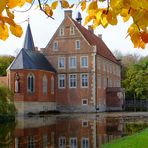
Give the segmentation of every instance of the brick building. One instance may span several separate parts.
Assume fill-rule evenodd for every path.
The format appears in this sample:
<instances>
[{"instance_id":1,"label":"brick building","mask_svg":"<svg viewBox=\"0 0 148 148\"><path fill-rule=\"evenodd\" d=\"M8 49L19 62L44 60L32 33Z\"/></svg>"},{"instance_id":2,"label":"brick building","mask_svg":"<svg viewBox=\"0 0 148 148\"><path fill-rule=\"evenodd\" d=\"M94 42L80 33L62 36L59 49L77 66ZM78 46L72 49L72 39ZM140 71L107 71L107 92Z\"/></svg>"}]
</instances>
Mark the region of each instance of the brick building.
<instances>
[{"instance_id":1,"label":"brick building","mask_svg":"<svg viewBox=\"0 0 148 148\"><path fill-rule=\"evenodd\" d=\"M15 100L18 104L18 108L25 107L19 110L24 110L28 112L46 110L57 110L63 112L91 112L111 110L122 110L123 96L123 92L120 85L121 78L120 74L121 68L120 62L116 59L109 49L105 44L100 36L96 36L93 31L90 25L88 30L81 25L82 18L79 12L75 21L72 17L72 10L67 10L69 11L65 11L65 15L64 19L51 39L45 48L38 52L34 45L33 40L30 28L30 25L28 25L23 49L20 52L8 70L8 81L9 87L16 92L15 95ZM46 104L48 101L49 105Z\"/></svg>"}]
</instances>

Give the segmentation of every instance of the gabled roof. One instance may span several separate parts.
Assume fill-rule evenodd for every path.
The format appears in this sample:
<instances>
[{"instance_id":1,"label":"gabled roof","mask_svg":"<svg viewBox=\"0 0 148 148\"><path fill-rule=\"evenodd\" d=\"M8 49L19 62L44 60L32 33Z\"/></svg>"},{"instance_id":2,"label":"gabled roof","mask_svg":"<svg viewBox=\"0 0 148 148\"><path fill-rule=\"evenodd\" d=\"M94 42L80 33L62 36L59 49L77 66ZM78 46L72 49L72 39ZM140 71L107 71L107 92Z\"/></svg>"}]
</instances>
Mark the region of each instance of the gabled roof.
<instances>
[{"instance_id":1,"label":"gabled roof","mask_svg":"<svg viewBox=\"0 0 148 148\"><path fill-rule=\"evenodd\" d=\"M13 62L8 69L11 70L25 69L40 70L45 70L55 72L55 70L45 57L43 54L37 51L34 51L26 49L23 48Z\"/></svg>"},{"instance_id":2,"label":"gabled roof","mask_svg":"<svg viewBox=\"0 0 148 148\"><path fill-rule=\"evenodd\" d=\"M34 50L34 43L31 31L30 25L28 22L28 24L25 37L24 42L23 48L26 49L30 50Z\"/></svg>"},{"instance_id":3,"label":"gabled roof","mask_svg":"<svg viewBox=\"0 0 148 148\"><path fill-rule=\"evenodd\" d=\"M94 45L95 46L96 44L97 50L97 54L98 54L109 60L118 64L119 64L119 63L115 57L111 52L107 46L106 45L101 38L97 37L94 33L92 33L76 21L72 19L71 19L77 28L82 34L86 40L87 40L90 45Z\"/></svg>"}]
</instances>

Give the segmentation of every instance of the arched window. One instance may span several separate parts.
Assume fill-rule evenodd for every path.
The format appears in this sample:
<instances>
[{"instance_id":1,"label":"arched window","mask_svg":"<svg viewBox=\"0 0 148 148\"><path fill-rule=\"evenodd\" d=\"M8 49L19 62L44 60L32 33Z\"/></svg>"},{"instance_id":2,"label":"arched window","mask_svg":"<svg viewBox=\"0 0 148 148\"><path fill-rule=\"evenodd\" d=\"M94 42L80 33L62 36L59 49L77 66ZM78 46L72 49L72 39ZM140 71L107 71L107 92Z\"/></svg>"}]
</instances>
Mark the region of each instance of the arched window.
<instances>
[{"instance_id":1,"label":"arched window","mask_svg":"<svg viewBox=\"0 0 148 148\"><path fill-rule=\"evenodd\" d=\"M48 82L47 77L45 74L43 77L43 94L46 95L47 93Z\"/></svg>"},{"instance_id":2,"label":"arched window","mask_svg":"<svg viewBox=\"0 0 148 148\"><path fill-rule=\"evenodd\" d=\"M35 92L35 76L33 74L29 74L27 78L27 91L31 93Z\"/></svg>"},{"instance_id":3,"label":"arched window","mask_svg":"<svg viewBox=\"0 0 148 148\"><path fill-rule=\"evenodd\" d=\"M54 94L54 77L52 75L51 80L51 94Z\"/></svg>"}]
</instances>

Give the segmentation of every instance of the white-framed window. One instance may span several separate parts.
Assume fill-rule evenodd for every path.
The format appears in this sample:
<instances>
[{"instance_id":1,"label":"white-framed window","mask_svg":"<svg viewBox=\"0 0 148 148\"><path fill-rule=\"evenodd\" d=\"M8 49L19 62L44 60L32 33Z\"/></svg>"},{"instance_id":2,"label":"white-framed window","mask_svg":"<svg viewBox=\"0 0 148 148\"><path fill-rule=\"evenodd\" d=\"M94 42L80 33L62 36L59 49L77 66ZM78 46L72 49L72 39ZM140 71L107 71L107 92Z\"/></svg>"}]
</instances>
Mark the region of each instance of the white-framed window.
<instances>
[{"instance_id":1,"label":"white-framed window","mask_svg":"<svg viewBox=\"0 0 148 148\"><path fill-rule=\"evenodd\" d=\"M59 36L64 36L64 27L63 27L59 29Z\"/></svg>"},{"instance_id":2,"label":"white-framed window","mask_svg":"<svg viewBox=\"0 0 148 148\"><path fill-rule=\"evenodd\" d=\"M15 139L15 148L20 148L21 146L20 139L21 138L17 137Z\"/></svg>"},{"instance_id":3,"label":"white-framed window","mask_svg":"<svg viewBox=\"0 0 148 148\"><path fill-rule=\"evenodd\" d=\"M59 57L58 60L58 68L61 69L65 69L65 57Z\"/></svg>"},{"instance_id":4,"label":"white-framed window","mask_svg":"<svg viewBox=\"0 0 148 148\"><path fill-rule=\"evenodd\" d=\"M59 74L58 77L58 88L65 88L65 74Z\"/></svg>"},{"instance_id":5,"label":"white-framed window","mask_svg":"<svg viewBox=\"0 0 148 148\"><path fill-rule=\"evenodd\" d=\"M54 94L54 76L52 76L51 79L51 94Z\"/></svg>"},{"instance_id":6,"label":"white-framed window","mask_svg":"<svg viewBox=\"0 0 148 148\"><path fill-rule=\"evenodd\" d=\"M108 83L108 78L107 80L105 76L103 79L103 83L104 89L107 87Z\"/></svg>"},{"instance_id":7,"label":"white-framed window","mask_svg":"<svg viewBox=\"0 0 148 148\"><path fill-rule=\"evenodd\" d=\"M75 138L70 138L70 148L77 148L77 138L73 137Z\"/></svg>"},{"instance_id":8,"label":"white-framed window","mask_svg":"<svg viewBox=\"0 0 148 148\"><path fill-rule=\"evenodd\" d=\"M88 68L88 56L81 56L81 67L84 68Z\"/></svg>"},{"instance_id":9,"label":"white-framed window","mask_svg":"<svg viewBox=\"0 0 148 148\"><path fill-rule=\"evenodd\" d=\"M82 105L88 105L88 99L82 99Z\"/></svg>"},{"instance_id":10,"label":"white-framed window","mask_svg":"<svg viewBox=\"0 0 148 148\"><path fill-rule=\"evenodd\" d=\"M99 57L98 62L98 70L102 69L101 68L101 59Z\"/></svg>"},{"instance_id":11,"label":"white-framed window","mask_svg":"<svg viewBox=\"0 0 148 148\"><path fill-rule=\"evenodd\" d=\"M75 30L74 26L70 26L70 35L75 35Z\"/></svg>"},{"instance_id":12,"label":"white-framed window","mask_svg":"<svg viewBox=\"0 0 148 148\"><path fill-rule=\"evenodd\" d=\"M27 79L27 92L32 93L36 92L35 91L35 78L34 74L28 74Z\"/></svg>"},{"instance_id":13,"label":"white-framed window","mask_svg":"<svg viewBox=\"0 0 148 148\"><path fill-rule=\"evenodd\" d=\"M82 143L80 144L82 144L81 148L89 148L89 139L87 138L82 138Z\"/></svg>"},{"instance_id":14,"label":"white-framed window","mask_svg":"<svg viewBox=\"0 0 148 148\"><path fill-rule=\"evenodd\" d=\"M70 74L69 77L69 88L76 88L77 86L77 75L75 74Z\"/></svg>"},{"instance_id":15,"label":"white-framed window","mask_svg":"<svg viewBox=\"0 0 148 148\"><path fill-rule=\"evenodd\" d=\"M58 41L54 41L53 44L53 50L56 51L58 50Z\"/></svg>"},{"instance_id":16,"label":"white-framed window","mask_svg":"<svg viewBox=\"0 0 148 148\"><path fill-rule=\"evenodd\" d=\"M106 63L107 62L103 61L103 70L106 71Z\"/></svg>"},{"instance_id":17,"label":"white-framed window","mask_svg":"<svg viewBox=\"0 0 148 148\"><path fill-rule=\"evenodd\" d=\"M59 137L59 148L66 148L66 138L64 137Z\"/></svg>"},{"instance_id":18,"label":"white-framed window","mask_svg":"<svg viewBox=\"0 0 148 148\"><path fill-rule=\"evenodd\" d=\"M35 139L34 136L29 136L28 139L28 143L27 148L35 148L36 147L35 143Z\"/></svg>"},{"instance_id":19,"label":"white-framed window","mask_svg":"<svg viewBox=\"0 0 148 148\"><path fill-rule=\"evenodd\" d=\"M81 87L84 88L88 88L88 81L89 83L88 78L88 74L81 74Z\"/></svg>"},{"instance_id":20,"label":"white-framed window","mask_svg":"<svg viewBox=\"0 0 148 148\"><path fill-rule=\"evenodd\" d=\"M88 122L89 121L86 120L82 121L82 127L88 127Z\"/></svg>"},{"instance_id":21,"label":"white-framed window","mask_svg":"<svg viewBox=\"0 0 148 148\"><path fill-rule=\"evenodd\" d=\"M80 49L80 40L76 40L75 43L76 49Z\"/></svg>"},{"instance_id":22,"label":"white-framed window","mask_svg":"<svg viewBox=\"0 0 148 148\"><path fill-rule=\"evenodd\" d=\"M45 95L47 95L47 90L48 84L48 80L46 75L44 75L43 78L42 83L43 85L43 89L42 87L43 90L42 89L44 96Z\"/></svg>"},{"instance_id":23,"label":"white-framed window","mask_svg":"<svg viewBox=\"0 0 148 148\"><path fill-rule=\"evenodd\" d=\"M112 73L112 64L110 64L110 73Z\"/></svg>"},{"instance_id":24,"label":"white-framed window","mask_svg":"<svg viewBox=\"0 0 148 148\"><path fill-rule=\"evenodd\" d=\"M45 135L44 134L42 138L43 140L43 148L48 148L48 135L46 134Z\"/></svg>"},{"instance_id":25,"label":"white-framed window","mask_svg":"<svg viewBox=\"0 0 148 148\"><path fill-rule=\"evenodd\" d=\"M73 57L69 57L69 68L76 68L77 66L77 60L76 56L71 56Z\"/></svg>"}]
</instances>

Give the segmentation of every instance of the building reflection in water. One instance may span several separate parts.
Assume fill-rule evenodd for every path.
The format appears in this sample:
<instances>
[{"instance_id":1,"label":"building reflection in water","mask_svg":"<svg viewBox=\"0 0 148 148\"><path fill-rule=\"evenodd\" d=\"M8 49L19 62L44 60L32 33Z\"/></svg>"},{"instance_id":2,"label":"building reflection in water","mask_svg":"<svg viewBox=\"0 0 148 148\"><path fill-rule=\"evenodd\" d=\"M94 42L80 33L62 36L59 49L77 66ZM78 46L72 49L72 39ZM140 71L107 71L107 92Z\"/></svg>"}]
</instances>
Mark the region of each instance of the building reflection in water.
<instances>
[{"instance_id":1,"label":"building reflection in water","mask_svg":"<svg viewBox=\"0 0 148 148\"><path fill-rule=\"evenodd\" d=\"M122 136L124 133L124 127L123 122L121 117L119 118L113 118L101 116L97 117L96 115L75 115L71 114L73 115L60 116L62 115L47 117L37 118L31 117L33 118L18 118L17 126L16 126L14 134L15 136L14 145L11 147L20 148L98 148L103 144Z\"/></svg>"}]
</instances>

